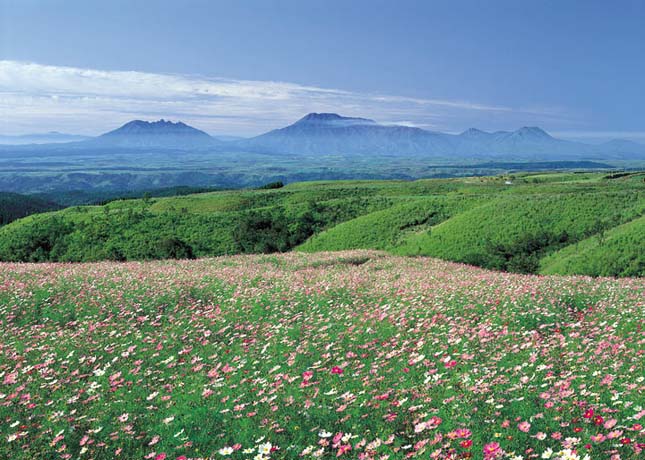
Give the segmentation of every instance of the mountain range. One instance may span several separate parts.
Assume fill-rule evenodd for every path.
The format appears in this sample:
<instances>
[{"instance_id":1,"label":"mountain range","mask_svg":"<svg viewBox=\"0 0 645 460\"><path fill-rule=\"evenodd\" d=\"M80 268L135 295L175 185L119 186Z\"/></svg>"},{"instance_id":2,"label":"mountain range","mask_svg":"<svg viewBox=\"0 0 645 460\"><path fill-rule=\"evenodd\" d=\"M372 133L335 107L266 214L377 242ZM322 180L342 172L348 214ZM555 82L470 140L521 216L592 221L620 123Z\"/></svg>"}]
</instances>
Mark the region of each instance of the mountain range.
<instances>
[{"instance_id":1,"label":"mountain range","mask_svg":"<svg viewBox=\"0 0 645 460\"><path fill-rule=\"evenodd\" d=\"M152 122L136 120L127 123L119 128L94 138L69 143L64 146L75 151L86 149L176 150L183 151L204 150L226 153L237 153L250 152L273 155L307 156L336 155L369 155L437 158L527 160L569 160L592 159L596 160L625 159L645 160L645 145L625 140L615 140L599 145L592 145L554 138L539 127L524 127L514 131L487 132L473 128L458 134L441 133L408 126L380 124L373 120L364 118L346 117L332 113L310 113L287 127L276 129L255 137L246 139L232 138L217 138L183 123L163 120ZM31 148L48 148L43 145Z\"/></svg>"}]
</instances>

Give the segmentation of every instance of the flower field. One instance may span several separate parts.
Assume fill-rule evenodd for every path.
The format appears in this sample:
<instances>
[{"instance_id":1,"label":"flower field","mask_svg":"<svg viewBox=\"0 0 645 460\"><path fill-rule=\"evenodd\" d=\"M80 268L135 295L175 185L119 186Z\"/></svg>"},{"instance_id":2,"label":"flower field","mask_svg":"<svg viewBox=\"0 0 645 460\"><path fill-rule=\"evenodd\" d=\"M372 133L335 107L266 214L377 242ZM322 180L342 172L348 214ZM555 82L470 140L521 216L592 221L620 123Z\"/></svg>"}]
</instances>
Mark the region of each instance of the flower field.
<instances>
[{"instance_id":1,"label":"flower field","mask_svg":"<svg viewBox=\"0 0 645 460\"><path fill-rule=\"evenodd\" d=\"M401 258L368 251L311 254L291 253L274 256L237 256L191 261L73 264L0 264L0 459L309 459L320 458L363 459L628 459L645 458L645 278L605 279L511 275L425 258Z\"/></svg>"}]
</instances>

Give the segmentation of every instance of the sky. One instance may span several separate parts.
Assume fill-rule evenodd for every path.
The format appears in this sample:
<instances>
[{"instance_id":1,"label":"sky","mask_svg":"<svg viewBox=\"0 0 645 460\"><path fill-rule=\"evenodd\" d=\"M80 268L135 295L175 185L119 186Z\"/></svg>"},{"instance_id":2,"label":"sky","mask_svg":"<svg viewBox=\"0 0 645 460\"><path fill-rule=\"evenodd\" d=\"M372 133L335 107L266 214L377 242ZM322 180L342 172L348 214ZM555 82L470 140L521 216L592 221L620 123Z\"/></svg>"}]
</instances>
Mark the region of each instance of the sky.
<instances>
[{"instance_id":1,"label":"sky","mask_svg":"<svg viewBox=\"0 0 645 460\"><path fill-rule=\"evenodd\" d=\"M645 142L645 1L495 0L486 1L378 0L273 1L161 0L0 0L0 134L18 134L54 131L96 135L136 118L181 120L209 133L248 136L286 125L311 112L332 112L447 132L459 132L471 127L494 131L537 125L559 137L596 142L618 137Z\"/></svg>"}]
</instances>

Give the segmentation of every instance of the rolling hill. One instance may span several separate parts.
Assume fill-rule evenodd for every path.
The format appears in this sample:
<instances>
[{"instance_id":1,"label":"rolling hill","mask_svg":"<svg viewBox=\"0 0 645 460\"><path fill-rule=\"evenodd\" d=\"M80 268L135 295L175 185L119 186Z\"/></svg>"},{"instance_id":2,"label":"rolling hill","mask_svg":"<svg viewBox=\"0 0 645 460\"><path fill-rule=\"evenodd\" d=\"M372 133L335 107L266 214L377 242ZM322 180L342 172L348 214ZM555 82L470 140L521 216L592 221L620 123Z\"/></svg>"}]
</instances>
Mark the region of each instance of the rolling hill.
<instances>
[{"instance_id":1,"label":"rolling hill","mask_svg":"<svg viewBox=\"0 0 645 460\"><path fill-rule=\"evenodd\" d=\"M199 257L237 253L282 252L294 250L309 252L355 249L379 249L410 256L432 256L501 270L530 273L548 272L627 276L642 275L645 253L641 238L645 208L644 173L630 173L607 175L596 173L525 174L513 176L415 181L339 181L296 183L277 189L214 192L175 197L114 201L102 206L79 206L52 213L29 216L0 229L0 259L12 261L57 261L132 260L179 257ZM602 264L603 257L620 245L620 251L611 264Z\"/></svg>"}]
</instances>

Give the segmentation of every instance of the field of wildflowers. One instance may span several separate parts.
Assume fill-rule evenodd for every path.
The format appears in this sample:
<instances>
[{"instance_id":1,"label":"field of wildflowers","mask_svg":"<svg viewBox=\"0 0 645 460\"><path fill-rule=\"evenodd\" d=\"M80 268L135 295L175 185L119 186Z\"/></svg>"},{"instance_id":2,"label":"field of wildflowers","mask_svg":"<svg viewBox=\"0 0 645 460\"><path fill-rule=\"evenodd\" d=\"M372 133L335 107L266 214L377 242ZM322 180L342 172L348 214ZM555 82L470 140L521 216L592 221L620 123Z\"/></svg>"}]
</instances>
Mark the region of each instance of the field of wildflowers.
<instances>
[{"instance_id":1,"label":"field of wildflowers","mask_svg":"<svg viewBox=\"0 0 645 460\"><path fill-rule=\"evenodd\" d=\"M485 459L632 459L645 458L645 279L602 279L504 274L426 258L401 258L368 251L332 253L237 256L191 261L73 264L0 264L0 459L293 459L337 458L346 459L462 458Z\"/></svg>"}]
</instances>

